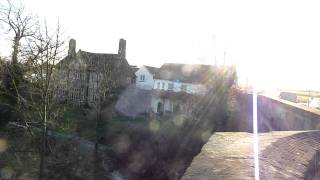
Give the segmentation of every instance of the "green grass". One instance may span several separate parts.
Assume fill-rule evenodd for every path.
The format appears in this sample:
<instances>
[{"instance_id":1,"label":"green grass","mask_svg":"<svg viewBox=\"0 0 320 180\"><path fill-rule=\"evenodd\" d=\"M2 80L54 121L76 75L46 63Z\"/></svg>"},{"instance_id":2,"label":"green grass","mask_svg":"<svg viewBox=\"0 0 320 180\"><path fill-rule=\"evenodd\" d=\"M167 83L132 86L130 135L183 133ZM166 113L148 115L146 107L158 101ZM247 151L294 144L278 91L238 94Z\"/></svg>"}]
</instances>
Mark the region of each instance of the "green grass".
<instances>
[{"instance_id":1,"label":"green grass","mask_svg":"<svg viewBox=\"0 0 320 180\"><path fill-rule=\"evenodd\" d=\"M84 118L84 116L82 110L76 108L74 109L68 108L65 112L63 116L64 119L68 119L70 120L77 121L79 119Z\"/></svg>"},{"instance_id":2,"label":"green grass","mask_svg":"<svg viewBox=\"0 0 320 180\"><path fill-rule=\"evenodd\" d=\"M75 132L78 126L79 122L80 122L85 119L85 117L80 109L72 108L67 108L63 115L61 120L59 121L57 126L56 131L60 132L64 132L73 133Z\"/></svg>"},{"instance_id":3,"label":"green grass","mask_svg":"<svg viewBox=\"0 0 320 180\"><path fill-rule=\"evenodd\" d=\"M112 119L107 122L106 127L107 134L112 135L116 134L120 132L128 131L133 128L148 128L149 124L150 121L145 117L130 118L128 117L122 116L118 114L114 114L112 117Z\"/></svg>"},{"instance_id":4,"label":"green grass","mask_svg":"<svg viewBox=\"0 0 320 180\"><path fill-rule=\"evenodd\" d=\"M97 134L96 129L96 122L95 118L86 117L83 113L84 110L77 108L68 108L64 113L63 117L56 131L66 133L71 133L90 140L94 140ZM113 112L110 119L102 119L99 126L98 131L99 134L113 134L117 133L121 131L125 131L133 127L148 128L149 124L149 120L145 117L130 118L125 116L123 116L117 113Z\"/></svg>"},{"instance_id":5,"label":"green grass","mask_svg":"<svg viewBox=\"0 0 320 180\"><path fill-rule=\"evenodd\" d=\"M122 116L118 114L114 114L112 117L112 120L108 122L110 124L108 125L114 126L118 125L125 126L130 126L134 125L135 126L147 126L149 122L149 120L145 117L130 118L128 117Z\"/></svg>"}]
</instances>

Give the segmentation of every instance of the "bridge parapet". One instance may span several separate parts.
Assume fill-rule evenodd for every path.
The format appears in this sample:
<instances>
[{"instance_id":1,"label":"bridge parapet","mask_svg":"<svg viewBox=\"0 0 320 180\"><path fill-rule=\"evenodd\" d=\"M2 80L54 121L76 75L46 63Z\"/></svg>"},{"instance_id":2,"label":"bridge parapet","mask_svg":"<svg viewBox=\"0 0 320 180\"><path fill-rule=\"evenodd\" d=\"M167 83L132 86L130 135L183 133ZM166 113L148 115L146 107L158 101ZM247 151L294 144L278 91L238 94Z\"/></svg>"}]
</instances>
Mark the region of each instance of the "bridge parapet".
<instances>
[{"instance_id":1,"label":"bridge parapet","mask_svg":"<svg viewBox=\"0 0 320 180\"><path fill-rule=\"evenodd\" d=\"M289 131L293 130L297 131L304 130L320 130L320 111L318 110L300 106L294 103L274 97L262 95L258 95L258 118L259 132L274 131ZM235 102L240 110L234 114L234 118L231 122L230 129L232 131L241 131L252 132L252 94L239 94Z\"/></svg>"},{"instance_id":2,"label":"bridge parapet","mask_svg":"<svg viewBox=\"0 0 320 180\"><path fill-rule=\"evenodd\" d=\"M284 130L320 130L320 112L317 110L305 107L303 107L291 102L277 98L267 96L259 95L258 110L260 114L258 118L260 123L261 127L266 128L269 130L279 130L277 131Z\"/></svg>"},{"instance_id":3,"label":"bridge parapet","mask_svg":"<svg viewBox=\"0 0 320 180\"><path fill-rule=\"evenodd\" d=\"M275 131L277 132L261 133L259 135L259 140L260 144L259 148L260 174L260 179L319 179L320 172L318 172L319 168L320 132L318 131ZM181 180L198 180L221 179L254 179L253 148L253 138L251 133L239 132L218 132L220 133L215 133L203 147L201 151L193 160L190 166L186 171Z\"/></svg>"}]
</instances>

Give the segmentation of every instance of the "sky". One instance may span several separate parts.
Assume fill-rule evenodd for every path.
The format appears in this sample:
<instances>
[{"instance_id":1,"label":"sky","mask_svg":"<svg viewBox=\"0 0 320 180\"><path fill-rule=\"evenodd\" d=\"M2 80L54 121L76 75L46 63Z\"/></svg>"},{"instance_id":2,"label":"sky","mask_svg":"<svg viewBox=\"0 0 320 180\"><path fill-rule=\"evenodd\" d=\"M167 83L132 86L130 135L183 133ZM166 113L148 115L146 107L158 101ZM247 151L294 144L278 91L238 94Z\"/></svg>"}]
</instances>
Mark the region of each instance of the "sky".
<instances>
[{"instance_id":1,"label":"sky","mask_svg":"<svg viewBox=\"0 0 320 180\"><path fill-rule=\"evenodd\" d=\"M236 64L240 82L266 89L281 88L312 90L320 90L319 70L320 66L320 2L305 0L270 0L266 1L248 0L225 0L221 1L211 0L206 1L202 0L158 0L89 0L24 0L23 2L28 10L47 20L49 24L55 24L59 17L66 38L75 38L77 42L77 49L93 52L104 53L117 53L120 37L127 40L127 60L132 65L149 65L158 67L167 62L195 64ZM7 55L10 49L0 42L0 54ZM3 43L6 39L0 32L0 39ZM2 4L7 0L0 0Z\"/></svg>"}]
</instances>

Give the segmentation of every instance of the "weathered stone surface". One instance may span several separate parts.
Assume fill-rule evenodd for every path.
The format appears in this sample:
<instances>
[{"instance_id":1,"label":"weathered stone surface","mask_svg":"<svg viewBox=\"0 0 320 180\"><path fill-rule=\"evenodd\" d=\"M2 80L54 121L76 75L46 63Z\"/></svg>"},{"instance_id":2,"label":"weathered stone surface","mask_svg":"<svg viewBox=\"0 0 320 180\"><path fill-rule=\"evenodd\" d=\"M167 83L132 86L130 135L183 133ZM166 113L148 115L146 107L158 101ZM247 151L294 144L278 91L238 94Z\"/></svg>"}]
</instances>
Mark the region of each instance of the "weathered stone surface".
<instances>
[{"instance_id":1,"label":"weathered stone surface","mask_svg":"<svg viewBox=\"0 0 320 180\"><path fill-rule=\"evenodd\" d=\"M126 42L124 39L120 39L119 46L119 54L93 53L80 50L76 53L76 41L71 38L69 45L68 56L64 57L56 66L55 77L56 83L55 81L56 89L55 96L59 101L68 102L77 105L97 105L100 98L105 98L109 96L115 97L120 89L124 88L129 85L133 78L133 72L125 57L126 47Z\"/></svg>"},{"instance_id":2,"label":"weathered stone surface","mask_svg":"<svg viewBox=\"0 0 320 180\"><path fill-rule=\"evenodd\" d=\"M265 95L259 95L257 100L258 122L259 130L260 132L273 131L291 131L314 130L320 130L320 111L318 110L300 106L295 103L284 100L278 98ZM252 127L252 95L243 93L242 94L238 94L233 103L238 109L233 116L232 123L228 126L231 126L230 131L252 132L253 128Z\"/></svg>"},{"instance_id":3,"label":"weathered stone surface","mask_svg":"<svg viewBox=\"0 0 320 180\"><path fill-rule=\"evenodd\" d=\"M259 149L260 175L261 179L305 179L310 170L310 164L314 163L315 156L320 148L320 131L274 131L276 132L263 133L259 134ZM186 171L181 180L197 180L220 179L254 179L253 148L253 137L251 133L241 132L220 132L214 134L210 139L207 144L203 146L201 153L194 158L190 166Z\"/></svg>"}]
</instances>

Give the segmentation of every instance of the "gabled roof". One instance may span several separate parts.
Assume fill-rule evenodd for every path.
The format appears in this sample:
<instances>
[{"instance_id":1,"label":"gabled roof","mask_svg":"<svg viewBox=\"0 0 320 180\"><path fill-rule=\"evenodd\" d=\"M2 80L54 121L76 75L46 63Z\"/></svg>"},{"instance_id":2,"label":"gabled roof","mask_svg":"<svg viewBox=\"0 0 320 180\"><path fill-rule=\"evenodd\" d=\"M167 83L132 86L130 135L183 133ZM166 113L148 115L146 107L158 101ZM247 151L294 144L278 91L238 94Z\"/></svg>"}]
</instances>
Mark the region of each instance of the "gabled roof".
<instances>
[{"instance_id":1,"label":"gabled roof","mask_svg":"<svg viewBox=\"0 0 320 180\"><path fill-rule=\"evenodd\" d=\"M78 52L84 60L91 65L96 66L100 66L101 64L108 63L113 63L111 64L118 62L116 61L121 59L121 58L119 54L113 54L97 53L93 53L84 51L80 51Z\"/></svg>"},{"instance_id":2,"label":"gabled roof","mask_svg":"<svg viewBox=\"0 0 320 180\"><path fill-rule=\"evenodd\" d=\"M130 65L130 67L133 73L134 73L140 69L138 67L134 65Z\"/></svg>"},{"instance_id":3,"label":"gabled roof","mask_svg":"<svg viewBox=\"0 0 320 180\"><path fill-rule=\"evenodd\" d=\"M190 83L202 83L206 81L210 75L212 75L216 68L217 67L212 65L192 64L184 64L168 63L164 63L158 70L154 78L156 79L160 79Z\"/></svg>"},{"instance_id":4,"label":"gabled roof","mask_svg":"<svg viewBox=\"0 0 320 180\"><path fill-rule=\"evenodd\" d=\"M96 68L98 69L102 67L101 65L106 64L116 65L119 64L120 61L129 67L129 65L126 59L120 58L122 57L118 54L114 54L98 53L93 53L80 50L76 53L76 56L74 57L67 56L63 59L57 64L59 68L60 67L67 66L73 59L77 59L80 58L85 61L86 64L91 66L92 68Z\"/></svg>"},{"instance_id":5,"label":"gabled roof","mask_svg":"<svg viewBox=\"0 0 320 180\"><path fill-rule=\"evenodd\" d=\"M80 55L86 56L91 59L100 59L113 58L115 57L120 58L120 55L119 54L105 53L94 53L81 50L80 50L77 52L82 54Z\"/></svg>"},{"instance_id":6,"label":"gabled roof","mask_svg":"<svg viewBox=\"0 0 320 180\"><path fill-rule=\"evenodd\" d=\"M144 68L145 66L146 68L152 75L154 75L158 72L159 68L150 66L146 66L144 64Z\"/></svg>"}]
</instances>

